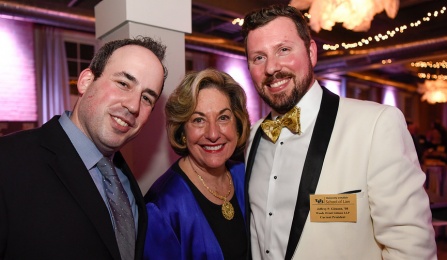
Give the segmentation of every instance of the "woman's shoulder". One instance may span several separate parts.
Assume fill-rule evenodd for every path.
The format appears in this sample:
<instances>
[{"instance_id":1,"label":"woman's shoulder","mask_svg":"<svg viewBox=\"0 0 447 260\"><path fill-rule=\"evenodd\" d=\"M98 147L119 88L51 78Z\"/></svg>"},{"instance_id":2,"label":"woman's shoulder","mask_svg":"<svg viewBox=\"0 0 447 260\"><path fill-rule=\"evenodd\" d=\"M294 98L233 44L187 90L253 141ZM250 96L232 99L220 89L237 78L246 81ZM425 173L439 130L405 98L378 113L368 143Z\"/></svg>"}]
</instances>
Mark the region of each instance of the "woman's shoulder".
<instances>
[{"instance_id":1,"label":"woman's shoulder","mask_svg":"<svg viewBox=\"0 0 447 260\"><path fill-rule=\"evenodd\" d=\"M245 165L244 163L239 161L229 160L226 164L231 174L234 181L237 182L243 182L245 178Z\"/></svg>"},{"instance_id":2,"label":"woman's shoulder","mask_svg":"<svg viewBox=\"0 0 447 260\"><path fill-rule=\"evenodd\" d=\"M154 202L166 196L169 196L173 194L181 194L189 191L186 183L184 179L183 179L178 171L179 171L178 163L176 162L162 175L158 178L150 188L146 197L146 202Z\"/></svg>"},{"instance_id":3,"label":"woman's shoulder","mask_svg":"<svg viewBox=\"0 0 447 260\"><path fill-rule=\"evenodd\" d=\"M242 170L243 171L245 171L245 163L240 161L232 160L228 160L226 164L227 168L232 172L234 171L238 172Z\"/></svg>"},{"instance_id":4,"label":"woman's shoulder","mask_svg":"<svg viewBox=\"0 0 447 260\"><path fill-rule=\"evenodd\" d=\"M145 198L146 202L146 207L149 216L157 215L161 218L169 219L174 222L182 220L194 221L196 218L190 218L193 214L190 212L197 212L198 206L193 193L186 180L182 176L181 170L175 162L150 188Z\"/></svg>"}]
</instances>

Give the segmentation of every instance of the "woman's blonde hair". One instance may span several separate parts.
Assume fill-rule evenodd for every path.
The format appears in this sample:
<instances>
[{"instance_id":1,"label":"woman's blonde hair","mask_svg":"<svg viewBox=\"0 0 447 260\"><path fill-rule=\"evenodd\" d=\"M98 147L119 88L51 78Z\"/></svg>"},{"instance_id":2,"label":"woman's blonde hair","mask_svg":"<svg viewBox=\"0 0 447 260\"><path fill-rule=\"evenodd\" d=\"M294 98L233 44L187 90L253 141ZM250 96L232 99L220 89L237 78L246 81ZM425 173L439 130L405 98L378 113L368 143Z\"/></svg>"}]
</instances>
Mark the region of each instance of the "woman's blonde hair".
<instances>
[{"instance_id":1,"label":"woman's blonde hair","mask_svg":"<svg viewBox=\"0 0 447 260\"><path fill-rule=\"evenodd\" d=\"M203 89L208 88L215 88L224 94L229 98L231 109L236 119L236 125L239 138L233 156L239 155L244 149L249 135L250 127L249 115L246 106L246 95L243 89L231 76L224 72L213 69L207 69L197 72L191 72L187 74L168 99L165 107L167 134L171 146L176 153L181 156L185 156L189 154L188 148L182 139L184 135L184 125L191 117L197 105L197 100L199 92Z\"/></svg>"}]
</instances>

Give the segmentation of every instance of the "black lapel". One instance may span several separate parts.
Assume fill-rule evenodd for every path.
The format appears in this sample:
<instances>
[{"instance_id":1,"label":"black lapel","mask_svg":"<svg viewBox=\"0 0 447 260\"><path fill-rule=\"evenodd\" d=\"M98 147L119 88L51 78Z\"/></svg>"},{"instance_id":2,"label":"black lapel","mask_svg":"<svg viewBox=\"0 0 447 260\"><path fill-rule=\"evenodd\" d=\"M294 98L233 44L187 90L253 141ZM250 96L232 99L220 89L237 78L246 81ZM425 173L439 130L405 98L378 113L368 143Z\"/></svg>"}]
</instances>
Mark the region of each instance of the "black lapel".
<instances>
[{"instance_id":1,"label":"black lapel","mask_svg":"<svg viewBox=\"0 0 447 260\"><path fill-rule=\"evenodd\" d=\"M262 134L262 129L260 126L257 130L253 140L246 166L245 185L244 191L245 195L245 200L246 220L246 224L248 237L247 242L248 240L248 254L247 259L251 259L252 258L251 253L251 244L250 237L251 239L250 230L250 221L251 211L249 199L249 191L248 193L249 182L251 174L254 161L259 144Z\"/></svg>"},{"instance_id":2,"label":"black lapel","mask_svg":"<svg viewBox=\"0 0 447 260\"><path fill-rule=\"evenodd\" d=\"M314 130L312 135L303 170L298 193L298 196L295 208L285 259L287 260L292 258L297 246L309 212L309 195L314 194L318 183L323 163L334 125L338 109L339 101L339 97L323 87L323 94L321 103Z\"/></svg>"},{"instance_id":3,"label":"black lapel","mask_svg":"<svg viewBox=\"0 0 447 260\"><path fill-rule=\"evenodd\" d=\"M59 178L63 184L72 195L75 200L88 217L109 250L114 259L120 259L120 255L108 210L87 169L58 121L58 117L54 117L50 121L42 126L42 146L50 152L46 155L49 166Z\"/></svg>"}]
</instances>

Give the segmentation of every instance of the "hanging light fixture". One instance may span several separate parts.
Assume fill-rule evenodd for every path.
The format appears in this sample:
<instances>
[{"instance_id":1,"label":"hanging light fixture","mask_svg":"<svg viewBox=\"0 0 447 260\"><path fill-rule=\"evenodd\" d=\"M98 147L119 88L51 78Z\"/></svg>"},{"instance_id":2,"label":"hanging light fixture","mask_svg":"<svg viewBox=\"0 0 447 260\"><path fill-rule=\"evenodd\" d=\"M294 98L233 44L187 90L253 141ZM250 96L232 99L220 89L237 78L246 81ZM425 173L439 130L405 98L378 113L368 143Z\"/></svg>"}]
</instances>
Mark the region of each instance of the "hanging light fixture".
<instances>
[{"instance_id":1,"label":"hanging light fixture","mask_svg":"<svg viewBox=\"0 0 447 260\"><path fill-rule=\"evenodd\" d=\"M336 23L342 23L344 28L358 32L369 30L372 21L375 15L385 10L388 17L394 19L397 14L399 7L399 0L291 0L289 5L293 6L299 10L305 10L309 9L310 19L309 25L315 32L319 32L322 29L329 30L329 32Z\"/></svg>"},{"instance_id":2,"label":"hanging light fixture","mask_svg":"<svg viewBox=\"0 0 447 260\"><path fill-rule=\"evenodd\" d=\"M447 81L439 78L436 80L425 80L423 84L419 84L418 87L418 92L422 94L423 94L421 98L422 101L426 101L431 104L439 103L443 103L447 102Z\"/></svg>"}]
</instances>

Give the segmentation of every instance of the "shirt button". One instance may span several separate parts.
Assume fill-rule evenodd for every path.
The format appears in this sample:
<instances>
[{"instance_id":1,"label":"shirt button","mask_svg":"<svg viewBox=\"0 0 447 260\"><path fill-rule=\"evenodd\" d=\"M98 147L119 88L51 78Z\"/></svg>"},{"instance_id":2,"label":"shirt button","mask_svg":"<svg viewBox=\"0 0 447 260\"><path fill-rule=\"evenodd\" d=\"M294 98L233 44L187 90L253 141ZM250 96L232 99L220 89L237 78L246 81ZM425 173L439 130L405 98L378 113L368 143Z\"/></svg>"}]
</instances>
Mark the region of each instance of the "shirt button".
<instances>
[{"instance_id":1,"label":"shirt button","mask_svg":"<svg viewBox=\"0 0 447 260\"><path fill-rule=\"evenodd\" d=\"M269 250L266 250L266 253L269 254Z\"/></svg>"},{"instance_id":2,"label":"shirt button","mask_svg":"<svg viewBox=\"0 0 447 260\"><path fill-rule=\"evenodd\" d=\"M269 212L269 216L272 216L274 214L271 212Z\"/></svg>"},{"instance_id":3,"label":"shirt button","mask_svg":"<svg viewBox=\"0 0 447 260\"><path fill-rule=\"evenodd\" d=\"M279 143L282 145L285 143L282 141Z\"/></svg>"},{"instance_id":4,"label":"shirt button","mask_svg":"<svg viewBox=\"0 0 447 260\"><path fill-rule=\"evenodd\" d=\"M277 176L274 176L274 179L277 179Z\"/></svg>"}]
</instances>

